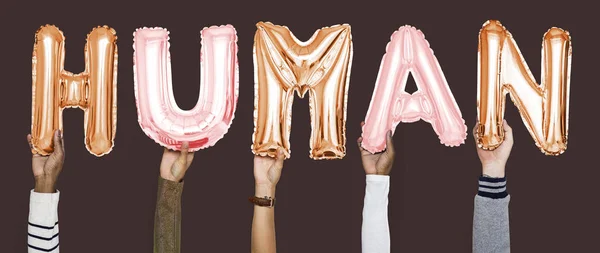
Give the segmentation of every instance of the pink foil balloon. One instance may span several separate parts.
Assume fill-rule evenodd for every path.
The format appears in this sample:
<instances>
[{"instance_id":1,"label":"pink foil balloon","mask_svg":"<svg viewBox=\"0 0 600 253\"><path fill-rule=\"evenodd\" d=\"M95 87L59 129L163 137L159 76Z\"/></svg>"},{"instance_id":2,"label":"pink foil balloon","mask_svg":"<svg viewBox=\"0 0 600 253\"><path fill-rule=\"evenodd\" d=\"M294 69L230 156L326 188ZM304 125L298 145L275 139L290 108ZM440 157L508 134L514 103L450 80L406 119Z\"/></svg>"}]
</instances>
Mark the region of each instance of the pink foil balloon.
<instances>
[{"instance_id":1,"label":"pink foil balloon","mask_svg":"<svg viewBox=\"0 0 600 253\"><path fill-rule=\"evenodd\" d=\"M199 99L195 107L187 112L177 106L173 95L169 46L169 32L162 28L147 28L137 29L134 34L134 68L135 90L139 124L144 132L151 138L161 145L170 149L179 150L183 141L189 141L189 151L195 151L212 146L226 134L234 117L238 96L238 80L237 37L235 28L230 25L206 28L201 31L201 85Z\"/></svg>"},{"instance_id":2,"label":"pink foil balloon","mask_svg":"<svg viewBox=\"0 0 600 253\"><path fill-rule=\"evenodd\" d=\"M458 106L452 94L439 64L422 32L411 26L402 26L392 36L382 60L370 106L366 116L362 137L362 147L374 154L385 149L386 145L385 138L386 132L390 130L394 131L399 122L411 123L422 119L431 124L443 144L450 146L457 146L464 143L467 129ZM406 83L408 76L411 71L419 90L411 94L405 92Z\"/></svg>"}]
</instances>

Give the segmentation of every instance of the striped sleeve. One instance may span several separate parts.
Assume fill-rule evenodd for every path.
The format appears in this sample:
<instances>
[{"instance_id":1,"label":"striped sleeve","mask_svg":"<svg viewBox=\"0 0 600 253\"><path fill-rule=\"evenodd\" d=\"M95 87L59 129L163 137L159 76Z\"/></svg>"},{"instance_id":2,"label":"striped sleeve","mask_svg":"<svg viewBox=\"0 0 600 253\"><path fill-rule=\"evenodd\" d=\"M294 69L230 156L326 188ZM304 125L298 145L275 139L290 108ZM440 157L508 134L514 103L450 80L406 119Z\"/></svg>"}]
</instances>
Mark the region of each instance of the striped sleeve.
<instances>
[{"instance_id":1,"label":"striped sleeve","mask_svg":"<svg viewBox=\"0 0 600 253\"><path fill-rule=\"evenodd\" d=\"M59 253L59 237L58 214L59 190L55 193L37 193L32 190L30 196L30 208L28 224L28 253L40 253L42 252Z\"/></svg>"},{"instance_id":2,"label":"striped sleeve","mask_svg":"<svg viewBox=\"0 0 600 253\"><path fill-rule=\"evenodd\" d=\"M478 195L484 197L495 199L501 199L507 197L508 195L506 188L506 177L500 178L494 178L482 176L479 178L479 182Z\"/></svg>"}]
</instances>

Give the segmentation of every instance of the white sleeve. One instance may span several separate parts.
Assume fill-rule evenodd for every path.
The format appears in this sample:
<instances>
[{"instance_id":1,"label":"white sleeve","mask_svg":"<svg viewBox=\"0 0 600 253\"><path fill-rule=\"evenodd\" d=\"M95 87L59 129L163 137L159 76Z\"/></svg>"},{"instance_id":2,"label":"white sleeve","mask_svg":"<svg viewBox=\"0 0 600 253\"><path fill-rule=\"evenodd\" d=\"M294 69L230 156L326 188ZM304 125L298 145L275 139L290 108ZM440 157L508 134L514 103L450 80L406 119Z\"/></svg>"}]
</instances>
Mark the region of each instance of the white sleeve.
<instances>
[{"instance_id":1,"label":"white sleeve","mask_svg":"<svg viewBox=\"0 0 600 253\"><path fill-rule=\"evenodd\" d=\"M388 208L389 176L383 175L366 175L366 185L363 212L362 235L362 253L390 253L390 237L388 221Z\"/></svg>"},{"instance_id":2,"label":"white sleeve","mask_svg":"<svg viewBox=\"0 0 600 253\"><path fill-rule=\"evenodd\" d=\"M59 253L59 239L58 214L59 190L55 193L37 193L32 190L30 196L30 208L28 224L28 253L40 253L42 252Z\"/></svg>"}]
</instances>

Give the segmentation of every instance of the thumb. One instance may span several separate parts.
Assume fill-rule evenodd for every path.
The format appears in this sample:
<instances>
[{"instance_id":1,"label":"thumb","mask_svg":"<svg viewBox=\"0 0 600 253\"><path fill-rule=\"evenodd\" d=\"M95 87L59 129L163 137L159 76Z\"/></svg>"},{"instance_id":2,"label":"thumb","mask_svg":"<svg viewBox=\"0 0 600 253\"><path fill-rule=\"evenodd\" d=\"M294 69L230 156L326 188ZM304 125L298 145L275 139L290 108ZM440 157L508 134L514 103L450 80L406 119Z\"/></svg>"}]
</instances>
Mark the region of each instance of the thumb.
<instances>
[{"instance_id":1,"label":"thumb","mask_svg":"<svg viewBox=\"0 0 600 253\"><path fill-rule=\"evenodd\" d=\"M479 122L477 121L472 130L472 134L475 140L476 142L478 138L478 136Z\"/></svg>"},{"instance_id":2,"label":"thumb","mask_svg":"<svg viewBox=\"0 0 600 253\"><path fill-rule=\"evenodd\" d=\"M62 135L60 130L55 130L53 137L54 147L53 155L58 156L63 156L64 152L64 148Z\"/></svg>"},{"instance_id":3,"label":"thumb","mask_svg":"<svg viewBox=\"0 0 600 253\"><path fill-rule=\"evenodd\" d=\"M35 150L32 143L32 138L31 134L28 134L27 136L27 140L31 151L33 155L36 155L37 152Z\"/></svg>"},{"instance_id":4,"label":"thumb","mask_svg":"<svg viewBox=\"0 0 600 253\"><path fill-rule=\"evenodd\" d=\"M392 155L396 154L395 153L395 150L393 145L392 130L389 130L386 134L386 148L388 153Z\"/></svg>"},{"instance_id":5,"label":"thumb","mask_svg":"<svg viewBox=\"0 0 600 253\"><path fill-rule=\"evenodd\" d=\"M278 148L277 153L276 160L273 166L276 169L280 170L283 168L283 164L285 159L285 155L282 147Z\"/></svg>"},{"instance_id":6,"label":"thumb","mask_svg":"<svg viewBox=\"0 0 600 253\"><path fill-rule=\"evenodd\" d=\"M505 140L511 142L512 144L513 140L513 133L512 129L506 120L503 121L503 126L504 130Z\"/></svg>"},{"instance_id":7,"label":"thumb","mask_svg":"<svg viewBox=\"0 0 600 253\"><path fill-rule=\"evenodd\" d=\"M179 160L181 160L186 161L189 151L189 143L187 142L183 142L181 147L180 152L178 159Z\"/></svg>"},{"instance_id":8,"label":"thumb","mask_svg":"<svg viewBox=\"0 0 600 253\"><path fill-rule=\"evenodd\" d=\"M182 179L184 174L187 169L187 159L189 148L189 143L185 142L183 142L181 147L179 156L178 157L174 163L171 168L171 173L175 178L178 182Z\"/></svg>"},{"instance_id":9,"label":"thumb","mask_svg":"<svg viewBox=\"0 0 600 253\"><path fill-rule=\"evenodd\" d=\"M363 138L361 137L360 136L357 140L357 145L361 154L362 155L366 155L370 154L370 152L363 148L362 144Z\"/></svg>"}]
</instances>

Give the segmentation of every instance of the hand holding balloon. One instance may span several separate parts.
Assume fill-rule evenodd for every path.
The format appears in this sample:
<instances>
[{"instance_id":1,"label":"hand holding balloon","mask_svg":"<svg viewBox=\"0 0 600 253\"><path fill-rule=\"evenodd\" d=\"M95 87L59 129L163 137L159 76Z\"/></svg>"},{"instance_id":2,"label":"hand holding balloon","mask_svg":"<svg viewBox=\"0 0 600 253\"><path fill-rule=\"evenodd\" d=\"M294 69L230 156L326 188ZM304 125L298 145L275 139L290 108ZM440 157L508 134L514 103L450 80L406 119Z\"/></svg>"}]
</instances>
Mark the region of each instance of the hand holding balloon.
<instances>
[{"instance_id":1,"label":"hand holding balloon","mask_svg":"<svg viewBox=\"0 0 600 253\"><path fill-rule=\"evenodd\" d=\"M63 138L60 130L55 130L53 138L53 152L49 155L44 156L36 153L31 141L32 139L31 134L27 135L27 139L31 150L33 152L32 159L32 169L35 180L35 186L34 191L40 193L53 193L57 191L55 187L58 177L62 170L64 162L64 151Z\"/></svg>"},{"instance_id":2,"label":"hand holding balloon","mask_svg":"<svg viewBox=\"0 0 600 253\"><path fill-rule=\"evenodd\" d=\"M167 180L178 182L182 181L187 170L191 164L193 160L194 156L194 152L189 152L189 142L183 142L182 144L181 151L174 151L167 148L164 148L160 169L160 173L161 177Z\"/></svg>"},{"instance_id":3,"label":"hand holding balloon","mask_svg":"<svg viewBox=\"0 0 600 253\"><path fill-rule=\"evenodd\" d=\"M363 148L361 144L363 140L360 136L357 141L360 152L364 170L367 175L371 174L376 175L389 175L391 171L393 164L395 156L395 150L393 145L392 134L392 130L388 130L386 134L386 148L384 151L380 152L374 154L370 152ZM366 123L361 122L361 128Z\"/></svg>"},{"instance_id":4,"label":"hand holding balloon","mask_svg":"<svg viewBox=\"0 0 600 253\"><path fill-rule=\"evenodd\" d=\"M278 148L276 157L274 158L268 156L264 156L256 155L254 159L254 166L255 188L256 186L255 193L256 196L265 196L274 197L275 191L276 186L281 176L283 165L285 159L285 155L284 151L282 147Z\"/></svg>"},{"instance_id":5,"label":"hand holding balloon","mask_svg":"<svg viewBox=\"0 0 600 253\"><path fill-rule=\"evenodd\" d=\"M476 146L477 152L482 165L482 174L488 176L497 178L501 178L505 176L505 166L508 159L510 155L514 141L513 140L512 128L508 124L505 119L503 122L504 135L505 139L497 148L492 151L483 149ZM477 135L477 130L479 126L479 122L473 129L473 134L477 143L478 136Z\"/></svg>"},{"instance_id":6,"label":"hand holding balloon","mask_svg":"<svg viewBox=\"0 0 600 253\"><path fill-rule=\"evenodd\" d=\"M278 147L274 153L275 157L255 155L254 160L255 193L255 197L262 198L268 198L275 199L275 192L276 186L280 178L284 162L286 155L283 147ZM251 245L251 252L276 252L275 227L274 208L267 208L255 205L252 224ZM274 202L271 202L272 207L274 206Z\"/></svg>"}]
</instances>

